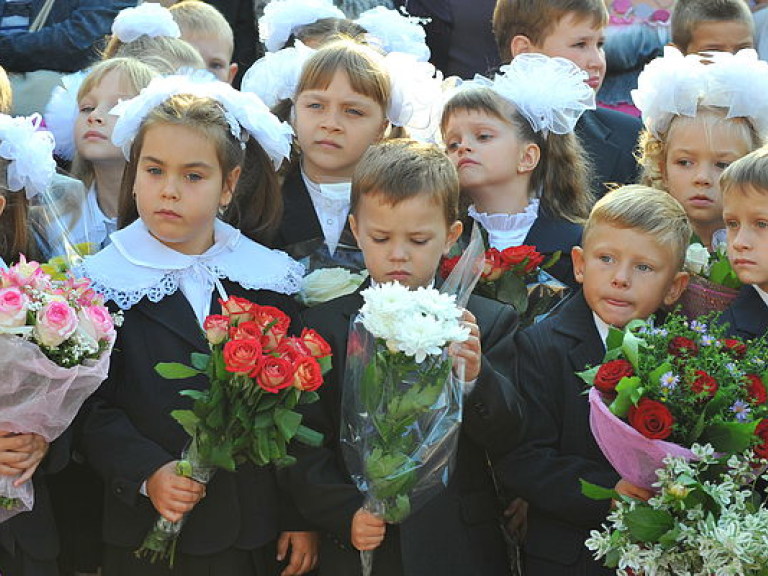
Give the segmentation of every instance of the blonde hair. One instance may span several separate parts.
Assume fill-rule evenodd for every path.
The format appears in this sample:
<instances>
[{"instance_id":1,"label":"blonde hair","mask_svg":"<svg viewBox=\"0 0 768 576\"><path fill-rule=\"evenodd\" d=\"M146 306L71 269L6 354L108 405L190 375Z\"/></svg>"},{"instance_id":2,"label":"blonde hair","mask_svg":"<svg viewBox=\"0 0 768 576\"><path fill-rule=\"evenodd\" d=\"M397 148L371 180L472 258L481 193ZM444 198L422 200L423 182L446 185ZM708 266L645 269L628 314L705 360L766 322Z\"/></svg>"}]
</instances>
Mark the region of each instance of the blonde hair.
<instances>
[{"instance_id":1,"label":"blonde hair","mask_svg":"<svg viewBox=\"0 0 768 576\"><path fill-rule=\"evenodd\" d=\"M78 91L77 98L78 103L100 84L107 75L113 72L119 73L121 78L121 84L127 88L133 95L138 95L141 90L148 85L157 74L154 69L134 58L118 57L97 63L85 78ZM92 163L82 157L76 151L71 170L73 176L82 181L87 188L92 185L95 177Z\"/></svg>"},{"instance_id":2,"label":"blonde hair","mask_svg":"<svg viewBox=\"0 0 768 576\"><path fill-rule=\"evenodd\" d=\"M572 133L562 135L551 133L546 136L534 131L529 121L509 102L489 87L478 87L458 91L444 106L441 121L441 130L444 134L450 116L461 111L474 111L488 114L510 125L521 142L536 144L542 153L539 162L532 172L529 193L532 198L541 189L541 206L548 214L581 224L587 217L594 200L590 188L590 166L585 152L577 137Z\"/></svg>"},{"instance_id":3,"label":"blonde hair","mask_svg":"<svg viewBox=\"0 0 768 576\"><path fill-rule=\"evenodd\" d=\"M12 88L9 79L5 70L1 65L0 67L0 114L10 114L12 106Z\"/></svg>"},{"instance_id":4,"label":"blonde hair","mask_svg":"<svg viewBox=\"0 0 768 576\"><path fill-rule=\"evenodd\" d=\"M172 5L169 9L174 19L179 26L183 36L205 35L224 40L228 46L230 61L234 48L234 36L232 28L219 10L203 1L199 0L183 0Z\"/></svg>"},{"instance_id":5,"label":"blonde hair","mask_svg":"<svg viewBox=\"0 0 768 576\"><path fill-rule=\"evenodd\" d=\"M672 43L684 53L687 53L690 44L696 27L703 22L717 22L738 21L748 25L754 37L754 22L749 8L745 0L677 0L672 13L670 25Z\"/></svg>"},{"instance_id":6,"label":"blonde hair","mask_svg":"<svg viewBox=\"0 0 768 576\"><path fill-rule=\"evenodd\" d=\"M182 68L205 69L206 65L200 53L190 44L182 39L162 36L154 37L143 35L129 43L123 43L114 36L103 53L103 60L119 57L128 57L135 58L154 68L163 75L173 74Z\"/></svg>"},{"instance_id":7,"label":"blonde hair","mask_svg":"<svg viewBox=\"0 0 768 576\"><path fill-rule=\"evenodd\" d=\"M448 157L435 145L404 138L386 140L373 145L364 153L353 174L352 180L350 214L356 214L362 197L368 195L377 195L392 207L415 196L422 196L428 198L441 207L448 227L458 219L459 181L457 171Z\"/></svg>"},{"instance_id":8,"label":"blonde hair","mask_svg":"<svg viewBox=\"0 0 768 576\"><path fill-rule=\"evenodd\" d=\"M492 27L502 62L512 61L511 42L514 37L519 35L527 37L533 44L541 45L550 34L562 18L569 14L573 14L580 19L591 19L595 27L604 28L608 23L608 12L603 0L497 0L492 19Z\"/></svg>"},{"instance_id":9,"label":"blonde hair","mask_svg":"<svg viewBox=\"0 0 768 576\"><path fill-rule=\"evenodd\" d=\"M721 174L720 181L721 192L724 198L733 191L743 193L748 190L753 190L761 194L768 195L768 147L762 147L748 154L734 162Z\"/></svg>"},{"instance_id":10,"label":"blonde hair","mask_svg":"<svg viewBox=\"0 0 768 576\"><path fill-rule=\"evenodd\" d=\"M244 151L239 140L232 135L223 107L217 100L186 94L179 94L170 97L158 106L151 110L140 126L131 148L129 161L124 172L121 187L118 213L119 227L125 227L139 217L133 194L138 163L147 130L156 125L183 126L199 132L214 144L223 179L239 166L243 169L235 190L232 202L224 211L224 220L238 228L248 237L261 242L268 242L276 230L282 216L282 201L276 175L269 158L255 138L249 138Z\"/></svg>"},{"instance_id":11,"label":"blonde hair","mask_svg":"<svg viewBox=\"0 0 768 576\"><path fill-rule=\"evenodd\" d=\"M738 132L748 146L750 151L759 148L762 144L762 140L750 121L745 118L727 118L727 112L726 108L707 106L698 106L695 117L681 116L674 117L665 133L660 134L660 139L647 129L642 130L639 141L637 159L642 169L640 180L641 184L662 190L666 190L663 182L662 167L666 162L667 153L670 139L674 133L675 129L698 122L706 125L709 141L712 140L712 132L716 126L724 127L729 130Z\"/></svg>"},{"instance_id":12,"label":"blonde hair","mask_svg":"<svg viewBox=\"0 0 768 576\"><path fill-rule=\"evenodd\" d=\"M671 247L678 267L682 269L692 233L692 227L682 206L670 194L659 194L657 190L643 185L627 185L616 189L608 193L596 203L583 230L582 245L587 245L590 234L597 225L604 224L624 229L632 229L650 235L659 245Z\"/></svg>"}]
</instances>

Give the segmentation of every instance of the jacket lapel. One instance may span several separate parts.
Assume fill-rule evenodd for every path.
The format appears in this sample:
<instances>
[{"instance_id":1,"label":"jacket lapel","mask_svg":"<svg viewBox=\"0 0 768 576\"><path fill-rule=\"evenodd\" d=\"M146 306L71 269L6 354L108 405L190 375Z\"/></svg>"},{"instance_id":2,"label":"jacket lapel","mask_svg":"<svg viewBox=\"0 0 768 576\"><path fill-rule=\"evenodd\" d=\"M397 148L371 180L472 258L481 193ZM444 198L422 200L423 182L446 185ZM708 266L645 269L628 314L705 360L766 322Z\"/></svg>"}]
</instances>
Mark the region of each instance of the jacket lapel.
<instances>
[{"instance_id":1,"label":"jacket lapel","mask_svg":"<svg viewBox=\"0 0 768 576\"><path fill-rule=\"evenodd\" d=\"M141 313L151 320L160 324L181 339L193 346L197 351L205 353L210 351L202 329L198 323L194 313L182 291L178 290L172 294L163 298L159 303L152 302L145 298L135 305L134 309ZM215 298L211 307L211 314L221 309Z\"/></svg>"},{"instance_id":2,"label":"jacket lapel","mask_svg":"<svg viewBox=\"0 0 768 576\"><path fill-rule=\"evenodd\" d=\"M768 329L768 309L760 296L754 288L750 285L746 285L741 288L740 293L732 308L732 312L736 325L740 331L748 333L755 337L759 337L765 334Z\"/></svg>"},{"instance_id":3,"label":"jacket lapel","mask_svg":"<svg viewBox=\"0 0 768 576\"><path fill-rule=\"evenodd\" d=\"M575 372L584 370L588 365L593 366L601 362L605 353L605 348L595 325L592 313L584 298L583 293L579 290L557 316L561 320L557 322L556 331L568 336L574 340L574 344L567 353L573 370Z\"/></svg>"},{"instance_id":4,"label":"jacket lapel","mask_svg":"<svg viewBox=\"0 0 768 576\"><path fill-rule=\"evenodd\" d=\"M284 185L284 213L281 228L282 235L288 245L304 239L323 238L323 232L312 202L301 175L301 171L298 167L288 175Z\"/></svg>"}]
</instances>

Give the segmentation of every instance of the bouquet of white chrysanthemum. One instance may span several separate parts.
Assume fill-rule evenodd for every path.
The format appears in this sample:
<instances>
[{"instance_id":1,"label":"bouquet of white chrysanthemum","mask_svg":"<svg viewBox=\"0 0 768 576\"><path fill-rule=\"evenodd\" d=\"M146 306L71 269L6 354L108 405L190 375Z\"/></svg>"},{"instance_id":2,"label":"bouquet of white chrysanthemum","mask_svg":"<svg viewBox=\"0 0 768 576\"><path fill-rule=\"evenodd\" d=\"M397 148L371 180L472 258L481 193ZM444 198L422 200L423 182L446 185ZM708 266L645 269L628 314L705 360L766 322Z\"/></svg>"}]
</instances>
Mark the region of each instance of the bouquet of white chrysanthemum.
<instances>
[{"instance_id":1,"label":"bouquet of white chrysanthemum","mask_svg":"<svg viewBox=\"0 0 768 576\"><path fill-rule=\"evenodd\" d=\"M362 292L365 302L350 330L342 407L341 441L348 469L359 490L366 495L365 508L390 523L399 523L446 485L452 465L461 420L462 382L454 376L452 361L447 352L449 343L465 341L470 331L460 323L462 312L453 297L431 288L411 290L397 283L377 285ZM373 551L361 552L364 574L370 574Z\"/></svg>"},{"instance_id":2,"label":"bouquet of white chrysanthemum","mask_svg":"<svg viewBox=\"0 0 768 576\"><path fill-rule=\"evenodd\" d=\"M764 469L765 460L757 460L751 451L717 459L713 446L693 445L692 451L698 459L693 461L680 457L668 457L657 472L659 493L646 502L612 494L618 502L602 531L592 531L585 545L610 568L616 568L618 575L672 576L684 574L692 576L763 576L768 565L768 510L763 501L765 494L758 495L754 488L760 469Z\"/></svg>"}]
</instances>

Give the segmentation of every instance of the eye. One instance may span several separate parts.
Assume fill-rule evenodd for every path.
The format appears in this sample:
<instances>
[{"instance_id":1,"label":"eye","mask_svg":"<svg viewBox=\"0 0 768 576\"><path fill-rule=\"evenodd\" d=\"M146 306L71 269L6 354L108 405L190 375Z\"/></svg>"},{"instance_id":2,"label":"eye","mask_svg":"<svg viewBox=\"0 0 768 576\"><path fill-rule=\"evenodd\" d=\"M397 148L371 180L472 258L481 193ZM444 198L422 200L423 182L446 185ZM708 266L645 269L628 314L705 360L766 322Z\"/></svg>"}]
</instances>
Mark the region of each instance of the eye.
<instances>
[{"instance_id":1,"label":"eye","mask_svg":"<svg viewBox=\"0 0 768 576\"><path fill-rule=\"evenodd\" d=\"M353 108L346 108L346 113L353 116L361 117L365 115L364 112L359 109Z\"/></svg>"},{"instance_id":2,"label":"eye","mask_svg":"<svg viewBox=\"0 0 768 576\"><path fill-rule=\"evenodd\" d=\"M80 106L80 110L79 108L80 113L84 113L88 114L92 112L95 108L94 106L87 104L89 105L84 105Z\"/></svg>"},{"instance_id":3,"label":"eye","mask_svg":"<svg viewBox=\"0 0 768 576\"><path fill-rule=\"evenodd\" d=\"M756 226L761 229L768 229L768 221L764 220L759 220L756 222Z\"/></svg>"},{"instance_id":4,"label":"eye","mask_svg":"<svg viewBox=\"0 0 768 576\"><path fill-rule=\"evenodd\" d=\"M601 39L597 44L598 49L601 50L604 48L605 41Z\"/></svg>"},{"instance_id":5,"label":"eye","mask_svg":"<svg viewBox=\"0 0 768 576\"><path fill-rule=\"evenodd\" d=\"M446 150L448 152L452 152L458 150L459 146L459 142L455 141L453 141L447 143Z\"/></svg>"},{"instance_id":6,"label":"eye","mask_svg":"<svg viewBox=\"0 0 768 576\"><path fill-rule=\"evenodd\" d=\"M209 68L215 70L219 70L224 68L224 64L217 62L215 62L210 64Z\"/></svg>"},{"instance_id":7,"label":"eye","mask_svg":"<svg viewBox=\"0 0 768 576\"><path fill-rule=\"evenodd\" d=\"M585 41L581 41L574 44L573 43L573 47L578 48L585 48L587 44L586 43Z\"/></svg>"},{"instance_id":8,"label":"eye","mask_svg":"<svg viewBox=\"0 0 768 576\"><path fill-rule=\"evenodd\" d=\"M160 175L162 174L162 170L160 168L156 167L148 167L146 170L147 173L154 176Z\"/></svg>"},{"instance_id":9,"label":"eye","mask_svg":"<svg viewBox=\"0 0 768 576\"><path fill-rule=\"evenodd\" d=\"M375 243L380 244L385 242L389 239L386 237L379 237L371 236L371 240Z\"/></svg>"},{"instance_id":10,"label":"eye","mask_svg":"<svg viewBox=\"0 0 768 576\"><path fill-rule=\"evenodd\" d=\"M477 135L477 140L482 142L483 141L489 141L493 139L493 134L487 133L481 133Z\"/></svg>"},{"instance_id":11,"label":"eye","mask_svg":"<svg viewBox=\"0 0 768 576\"><path fill-rule=\"evenodd\" d=\"M732 162L721 161L720 162L716 162L715 165L719 170L725 170L731 163Z\"/></svg>"},{"instance_id":12,"label":"eye","mask_svg":"<svg viewBox=\"0 0 768 576\"><path fill-rule=\"evenodd\" d=\"M598 256L598 258L601 262L605 263L609 263L613 262L613 257L609 255L605 254Z\"/></svg>"},{"instance_id":13,"label":"eye","mask_svg":"<svg viewBox=\"0 0 768 576\"><path fill-rule=\"evenodd\" d=\"M428 239L415 238L411 239L412 243L416 245L424 245L428 243L429 241L429 239Z\"/></svg>"},{"instance_id":14,"label":"eye","mask_svg":"<svg viewBox=\"0 0 768 576\"><path fill-rule=\"evenodd\" d=\"M638 264L636 267L638 271L645 272L650 272L654 270L654 269L651 265L645 264Z\"/></svg>"},{"instance_id":15,"label":"eye","mask_svg":"<svg viewBox=\"0 0 768 576\"><path fill-rule=\"evenodd\" d=\"M726 218L725 223L726 228L731 229L737 229L739 226L739 222L735 220L731 219L727 219Z\"/></svg>"},{"instance_id":16,"label":"eye","mask_svg":"<svg viewBox=\"0 0 768 576\"><path fill-rule=\"evenodd\" d=\"M202 180L203 178L202 174L196 173L190 173L188 174L187 175L187 179L192 182L196 182Z\"/></svg>"},{"instance_id":17,"label":"eye","mask_svg":"<svg viewBox=\"0 0 768 576\"><path fill-rule=\"evenodd\" d=\"M308 109L316 110L321 108L322 107L320 103L316 102L309 102L304 106Z\"/></svg>"},{"instance_id":18,"label":"eye","mask_svg":"<svg viewBox=\"0 0 768 576\"><path fill-rule=\"evenodd\" d=\"M693 165L693 162L687 159L679 159L675 161L675 164L680 166L683 167L689 167Z\"/></svg>"}]
</instances>

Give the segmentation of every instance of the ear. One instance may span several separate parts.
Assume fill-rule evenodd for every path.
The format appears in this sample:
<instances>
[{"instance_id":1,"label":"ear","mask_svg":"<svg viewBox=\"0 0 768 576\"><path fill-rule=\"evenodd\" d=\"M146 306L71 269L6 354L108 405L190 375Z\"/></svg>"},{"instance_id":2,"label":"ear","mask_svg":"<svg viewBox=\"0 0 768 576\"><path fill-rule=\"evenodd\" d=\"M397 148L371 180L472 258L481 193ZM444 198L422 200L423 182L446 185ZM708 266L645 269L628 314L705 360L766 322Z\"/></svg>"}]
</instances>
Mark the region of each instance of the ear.
<instances>
[{"instance_id":1,"label":"ear","mask_svg":"<svg viewBox=\"0 0 768 576\"><path fill-rule=\"evenodd\" d=\"M583 248L578 246L573 246L571 253L571 257L573 265L573 271L575 279L578 283L583 284L584 279L585 261Z\"/></svg>"},{"instance_id":2,"label":"ear","mask_svg":"<svg viewBox=\"0 0 768 576\"><path fill-rule=\"evenodd\" d=\"M349 214L348 219L351 231L357 242L358 246L360 245L359 233L358 228L358 224L353 214Z\"/></svg>"},{"instance_id":3,"label":"ear","mask_svg":"<svg viewBox=\"0 0 768 576\"><path fill-rule=\"evenodd\" d=\"M450 226L448 232L443 252L443 255L446 256L452 247L460 237L463 231L463 224L461 221L457 220Z\"/></svg>"},{"instance_id":4,"label":"ear","mask_svg":"<svg viewBox=\"0 0 768 576\"><path fill-rule=\"evenodd\" d=\"M510 44L510 52L513 58L520 54L525 53L533 52L533 44L530 39L526 36L522 35L516 35L511 39Z\"/></svg>"},{"instance_id":5,"label":"ear","mask_svg":"<svg viewBox=\"0 0 768 576\"><path fill-rule=\"evenodd\" d=\"M388 128L390 128L390 124L389 120L385 117L380 127L376 141L377 142L381 141L384 137L386 133Z\"/></svg>"},{"instance_id":6,"label":"ear","mask_svg":"<svg viewBox=\"0 0 768 576\"><path fill-rule=\"evenodd\" d=\"M526 173L531 172L535 169L539 162L541 157L541 151L538 145L534 143L529 143L523 148L517 170L518 173Z\"/></svg>"},{"instance_id":7,"label":"ear","mask_svg":"<svg viewBox=\"0 0 768 576\"><path fill-rule=\"evenodd\" d=\"M225 207L231 203L234 195L234 192L242 170L241 166L236 166L225 178L223 184L222 191L219 203L220 207Z\"/></svg>"},{"instance_id":8,"label":"ear","mask_svg":"<svg viewBox=\"0 0 768 576\"><path fill-rule=\"evenodd\" d=\"M6 198L1 194L0 195L0 215L2 215L6 206L6 202L7 202Z\"/></svg>"},{"instance_id":9,"label":"ear","mask_svg":"<svg viewBox=\"0 0 768 576\"><path fill-rule=\"evenodd\" d=\"M688 284L689 276L688 272L677 272L664 298L663 303L667 306L671 306L677 301Z\"/></svg>"},{"instance_id":10,"label":"ear","mask_svg":"<svg viewBox=\"0 0 768 576\"><path fill-rule=\"evenodd\" d=\"M238 64L236 63L231 63L229 66L228 78L227 82L231 85L238 71Z\"/></svg>"}]
</instances>

